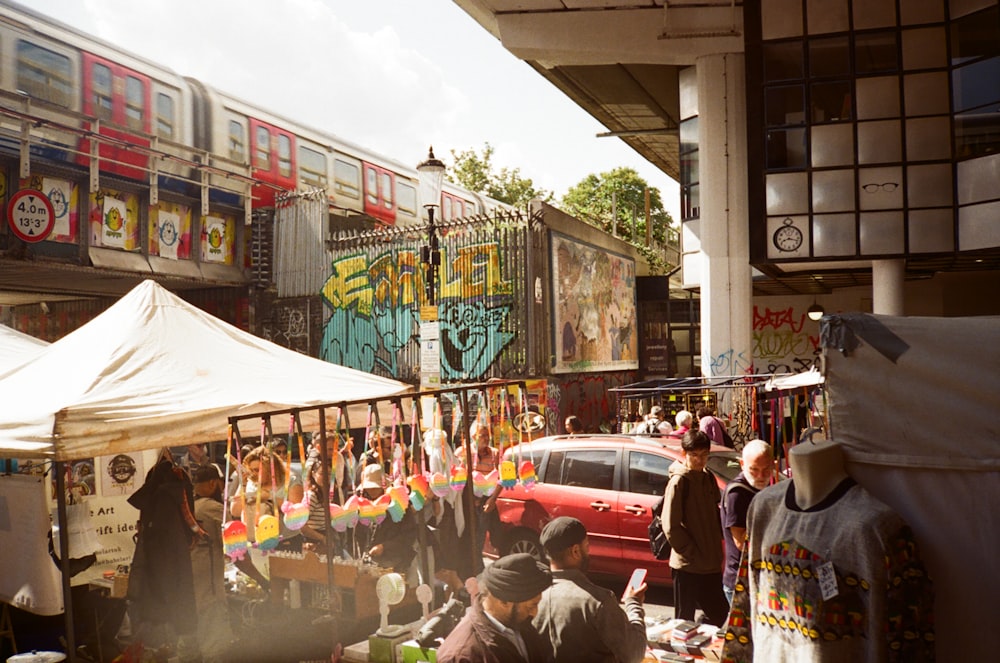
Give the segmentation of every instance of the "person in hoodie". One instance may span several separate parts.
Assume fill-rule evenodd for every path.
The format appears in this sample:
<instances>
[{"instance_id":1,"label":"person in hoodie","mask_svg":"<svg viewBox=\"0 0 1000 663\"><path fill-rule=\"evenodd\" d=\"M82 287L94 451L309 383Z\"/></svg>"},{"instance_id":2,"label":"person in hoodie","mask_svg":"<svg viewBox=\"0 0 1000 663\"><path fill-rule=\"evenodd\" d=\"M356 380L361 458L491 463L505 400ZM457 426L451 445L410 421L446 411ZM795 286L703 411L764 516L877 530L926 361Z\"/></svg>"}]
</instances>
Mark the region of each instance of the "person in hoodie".
<instances>
[{"instance_id":1,"label":"person in hoodie","mask_svg":"<svg viewBox=\"0 0 1000 663\"><path fill-rule=\"evenodd\" d=\"M688 430L682 439L683 463L675 463L670 467L661 516L665 533L672 547L669 563L673 579L675 618L694 620L696 608L704 611L706 623L721 627L726 621L729 605L722 589L723 542L718 505L721 496L714 476L706 470L711 444L710 439L700 430Z\"/></svg>"}]
</instances>

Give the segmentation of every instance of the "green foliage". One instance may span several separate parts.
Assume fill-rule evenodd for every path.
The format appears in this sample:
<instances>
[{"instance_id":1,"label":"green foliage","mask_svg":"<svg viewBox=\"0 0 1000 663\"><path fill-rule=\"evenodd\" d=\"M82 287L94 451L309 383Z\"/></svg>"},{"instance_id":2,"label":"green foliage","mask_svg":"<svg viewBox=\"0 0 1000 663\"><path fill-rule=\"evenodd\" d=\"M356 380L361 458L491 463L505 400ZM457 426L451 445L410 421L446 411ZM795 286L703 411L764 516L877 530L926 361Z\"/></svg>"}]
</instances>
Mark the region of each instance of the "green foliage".
<instances>
[{"instance_id":1,"label":"green foliage","mask_svg":"<svg viewBox=\"0 0 1000 663\"><path fill-rule=\"evenodd\" d=\"M535 187L532 180L521 176L519 168L501 168L495 173L492 161L495 149L487 142L479 154L473 150L451 151L455 164L446 172L446 179L465 188L516 207L526 207L529 201L536 198L551 202L553 198L553 193Z\"/></svg>"},{"instance_id":2,"label":"green foliage","mask_svg":"<svg viewBox=\"0 0 1000 663\"><path fill-rule=\"evenodd\" d=\"M652 187L632 168L622 167L598 175L590 174L569 190L562 199L561 208L567 213L589 222L630 241L649 262L653 272L665 272L674 267L666 264L662 257L662 251L652 250L647 247L647 226L645 212L645 190L649 188L652 245L657 246L678 245L678 229L671 215L664 209L659 189Z\"/></svg>"}]
</instances>

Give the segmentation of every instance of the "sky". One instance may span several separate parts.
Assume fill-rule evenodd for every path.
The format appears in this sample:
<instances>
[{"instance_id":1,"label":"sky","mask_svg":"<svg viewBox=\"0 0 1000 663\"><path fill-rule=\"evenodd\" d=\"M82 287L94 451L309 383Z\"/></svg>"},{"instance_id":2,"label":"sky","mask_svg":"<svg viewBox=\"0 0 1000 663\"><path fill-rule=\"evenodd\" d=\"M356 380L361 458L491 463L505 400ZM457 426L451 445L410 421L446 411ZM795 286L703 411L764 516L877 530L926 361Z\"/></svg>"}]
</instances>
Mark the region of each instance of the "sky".
<instances>
[{"instance_id":1,"label":"sky","mask_svg":"<svg viewBox=\"0 0 1000 663\"><path fill-rule=\"evenodd\" d=\"M494 147L493 170L516 168L538 188L555 193L556 201L585 177L625 166L635 169L650 185L659 189L666 209L679 220L678 184L617 138L596 138L607 129L507 50L451 0L21 0L34 9L99 38L266 109L360 145L382 155L414 166L425 158L429 145L447 165L453 164L452 151L481 151L487 142Z\"/></svg>"}]
</instances>

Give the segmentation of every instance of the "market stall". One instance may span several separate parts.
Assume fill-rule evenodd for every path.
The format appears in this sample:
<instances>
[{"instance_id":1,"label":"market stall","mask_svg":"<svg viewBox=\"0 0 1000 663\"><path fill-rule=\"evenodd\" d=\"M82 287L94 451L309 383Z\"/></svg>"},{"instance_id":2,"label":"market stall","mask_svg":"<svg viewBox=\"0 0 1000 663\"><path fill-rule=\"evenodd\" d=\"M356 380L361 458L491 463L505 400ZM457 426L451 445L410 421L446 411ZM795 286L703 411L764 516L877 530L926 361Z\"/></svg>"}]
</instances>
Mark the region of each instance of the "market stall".
<instances>
[{"instance_id":1,"label":"market stall","mask_svg":"<svg viewBox=\"0 0 1000 663\"><path fill-rule=\"evenodd\" d=\"M55 461L56 496L66 496L64 462L99 457L124 457L148 450L225 439L226 417L239 412L255 412L356 398L381 398L408 392L409 385L314 359L256 337L203 312L150 280L142 283L94 320L35 354L30 361L10 370L0 381L0 395L5 405L0 414L0 457ZM47 563L46 531L21 532L23 544L18 550L6 546L0 557L15 554ZM64 596L70 596L68 539L60 540ZM58 500L60 528L65 532L66 512L64 498ZM70 658L74 656L72 626L66 628ZM72 625L72 606L68 598L65 608L67 625ZM317 422L306 418L302 424L312 426Z\"/></svg>"}]
</instances>

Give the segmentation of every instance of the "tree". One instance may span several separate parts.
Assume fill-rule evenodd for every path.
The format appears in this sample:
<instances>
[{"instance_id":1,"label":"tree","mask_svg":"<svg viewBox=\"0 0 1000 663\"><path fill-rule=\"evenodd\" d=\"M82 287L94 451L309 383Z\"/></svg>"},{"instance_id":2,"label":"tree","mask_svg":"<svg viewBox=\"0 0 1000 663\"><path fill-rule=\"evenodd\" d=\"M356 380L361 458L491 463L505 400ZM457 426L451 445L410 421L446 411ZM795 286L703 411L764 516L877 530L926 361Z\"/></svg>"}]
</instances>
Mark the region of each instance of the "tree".
<instances>
[{"instance_id":1,"label":"tree","mask_svg":"<svg viewBox=\"0 0 1000 663\"><path fill-rule=\"evenodd\" d=\"M450 150L455 164L446 173L447 179L468 189L516 207L526 207L530 200L537 198L547 201L552 201L553 193L535 187L532 179L522 177L519 168L509 169L505 167L494 173L492 158L495 150L489 143L485 143L480 155L473 150L458 151Z\"/></svg>"},{"instance_id":2,"label":"tree","mask_svg":"<svg viewBox=\"0 0 1000 663\"><path fill-rule=\"evenodd\" d=\"M562 199L561 208L567 213L589 222L632 242L647 259L654 271L665 271L675 266L666 264L662 257L662 252L651 250L647 245L647 228L645 212L645 191L649 189L652 245L678 245L678 230L671 215L664 209L659 189L652 187L632 168L621 167L598 175L590 174L568 191Z\"/></svg>"}]
</instances>

